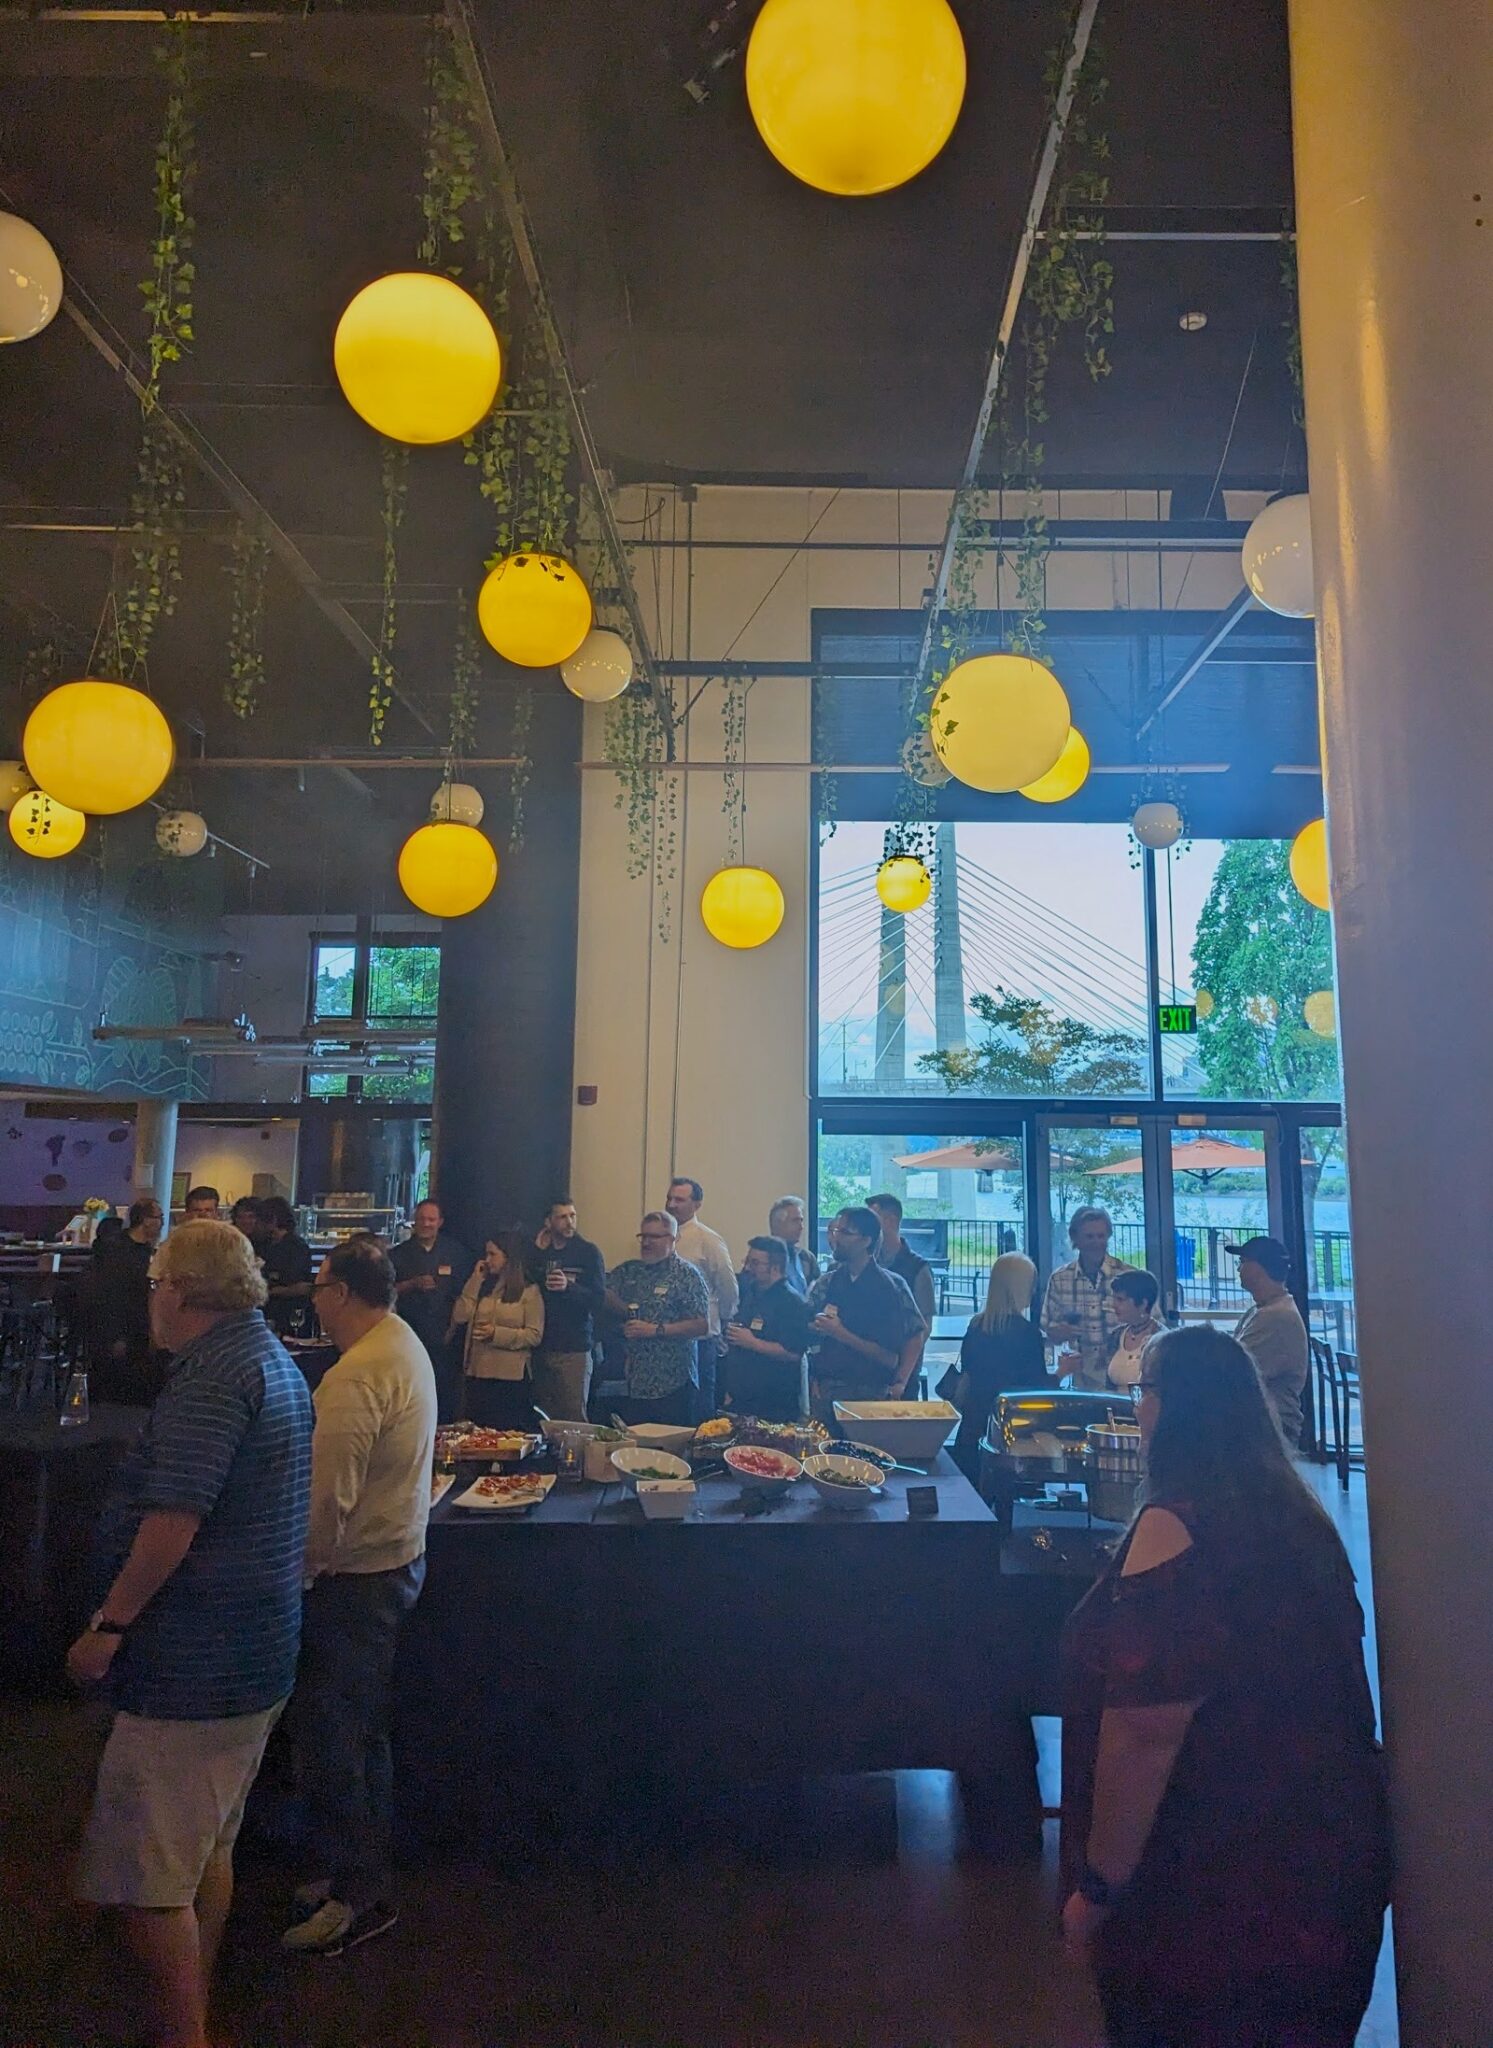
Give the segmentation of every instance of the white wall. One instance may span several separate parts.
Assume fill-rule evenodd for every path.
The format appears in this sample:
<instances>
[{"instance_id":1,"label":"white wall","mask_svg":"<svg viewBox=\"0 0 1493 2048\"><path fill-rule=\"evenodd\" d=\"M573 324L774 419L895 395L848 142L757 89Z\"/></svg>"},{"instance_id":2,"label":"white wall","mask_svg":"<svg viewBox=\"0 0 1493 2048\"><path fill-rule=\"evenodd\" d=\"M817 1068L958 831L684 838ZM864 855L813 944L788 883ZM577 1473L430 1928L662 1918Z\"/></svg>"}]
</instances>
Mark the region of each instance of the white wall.
<instances>
[{"instance_id":1,"label":"white wall","mask_svg":"<svg viewBox=\"0 0 1493 2048\"><path fill-rule=\"evenodd\" d=\"M226 1204L253 1192L255 1174L275 1174L279 1192L289 1198L294 1188L299 1125L294 1118L275 1118L256 1125L223 1125L179 1119L174 1168L189 1175L188 1185L205 1184L216 1187Z\"/></svg>"}]
</instances>

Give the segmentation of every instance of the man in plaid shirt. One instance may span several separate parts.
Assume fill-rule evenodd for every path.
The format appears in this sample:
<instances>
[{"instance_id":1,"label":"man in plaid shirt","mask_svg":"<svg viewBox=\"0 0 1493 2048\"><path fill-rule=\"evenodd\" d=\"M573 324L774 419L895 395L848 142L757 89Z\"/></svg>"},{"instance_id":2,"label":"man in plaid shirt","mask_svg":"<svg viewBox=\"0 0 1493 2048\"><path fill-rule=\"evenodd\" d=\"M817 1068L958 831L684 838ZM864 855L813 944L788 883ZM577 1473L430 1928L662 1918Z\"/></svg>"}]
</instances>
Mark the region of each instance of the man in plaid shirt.
<instances>
[{"instance_id":1,"label":"man in plaid shirt","mask_svg":"<svg viewBox=\"0 0 1493 2048\"><path fill-rule=\"evenodd\" d=\"M1110 1294L1113 1277L1128 1269L1124 1262L1107 1255L1113 1226L1107 1210L1086 1206L1073 1213L1068 1234L1077 1256L1069 1263L1052 1271L1046 1292L1042 1317L1043 1333L1048 1342L1078 1353L1078 1362L1070 1375L1074 1389L1108 1391L1107 1363L1118 1324L1111 1307Z\"/></svg>"}]
</instances>

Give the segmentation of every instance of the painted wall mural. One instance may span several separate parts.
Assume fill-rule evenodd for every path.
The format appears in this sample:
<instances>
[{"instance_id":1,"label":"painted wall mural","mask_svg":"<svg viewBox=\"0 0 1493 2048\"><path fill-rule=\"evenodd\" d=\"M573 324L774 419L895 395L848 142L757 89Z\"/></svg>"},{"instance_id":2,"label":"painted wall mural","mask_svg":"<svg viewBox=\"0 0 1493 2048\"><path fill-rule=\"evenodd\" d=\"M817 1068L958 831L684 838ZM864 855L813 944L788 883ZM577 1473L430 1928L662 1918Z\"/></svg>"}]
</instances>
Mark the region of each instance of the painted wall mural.
<instances>
[{"instance_id":1,"label":"painted wall mural","mask_svg":"<svg viewBox=\"0 0 1493 2048\"><path fill-rule=\"evenodd\" d=\"M76 858L48 864L14 854L0 860L0 1084L85 1090L120 1097L155 1096L189 1101L206 1099L209 1067L176 1047L152 1042L96 1042L91 1033L102 1016L117 1024L163 1024L203 1012L203 968L197 953L185 949L179 923L167 930L143 913L137 891L116 902L98 861Z\"/></svg>"}]
</instances>

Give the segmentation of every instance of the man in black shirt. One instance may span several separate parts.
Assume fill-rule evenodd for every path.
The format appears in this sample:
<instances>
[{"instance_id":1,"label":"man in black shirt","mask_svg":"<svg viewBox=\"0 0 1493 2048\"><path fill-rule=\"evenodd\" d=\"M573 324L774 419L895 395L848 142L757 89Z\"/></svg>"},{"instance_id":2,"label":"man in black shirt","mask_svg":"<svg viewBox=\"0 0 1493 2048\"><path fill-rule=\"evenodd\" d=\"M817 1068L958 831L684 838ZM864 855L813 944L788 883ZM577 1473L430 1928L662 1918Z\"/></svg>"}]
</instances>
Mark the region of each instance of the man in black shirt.
<instances>
[{"instance_id":1,"label":"man in black shirt","mask_svg":"<svg viewBox=\"0 0 1493 2048\"><path fill-rule=\"evenodd\" d=\"M264 1313L278 1335L303 1334L308 1324L315 1261L309 1244L296 1233L294 1212L286 1198L275 1196L264 1199L259 1205L260 1221L267 1237L261 1248L261 1265L269 1297Z\"/></svg>"},{"instance_id":2,"label":"man in black shirt","mask_svg":"<svg viewBox=\"0 0 1493 2048\"><path fill-rule=\"evenodd\" d=\"M804 1358L809 1338L809 1309L806 1301L785 1282L790 1248L779 1237L763 1236L750 1239L743 1272L752 1284L737 1320L729 1323L724 1334L728 1346L721 1368L722 1404L736 1412L778 1422L797 1422L807 1411Z\"/></svg>"},{"instance_id":3,"label":"man in black shirt","mask_svg":"<svg viewBox=\"0 0 1493 2048\"><path fill-rule=\"evenodd\" d=\"M833 1420L833 1401L884 1400L896 1384L905 1384L929 1332L904 1280L876 1262L881 1230L877 1216L867 1207L849 1207L839 1212L830 1227L829 1238L834 1264L810 1289L811 1328L821 1340L812 1366L813 1412L823 1420Z\"/></svg>"},{"instance_id":4,"label":"man in black shirt","mask_svg":"<svg viewBox=\"0 0 1493 2048\"><path fill-rule=\"evenodd\" d=\"M393 1248L388 1255L396 1276L396 1310L422 1341L435 1369L441 1421L455 1418L460 1374L454 1368L454 1348L448 1340L453 1311L473 1262L469 1251L444 1231L444 1216L439 1202L430 1197L417 1204L412 1219L413 1235Z\"/></svg>"},{"instance_id":5,"label":"man in black shirt","mask_svg":"<svg viewBox=\"0 0 1493 2048\"><path fill-rule=\"evenodd\" d=\"M927 1329L931 1333L935 1311L935 1286L931 1265L916 1253L901 1235L903 1204L894 1194L886 1193L870 1196L867 1206L877 1217L881 1227L881 1244L877 1256L879 1264L905 1281ZM921 1368L922 1354L920 1350L904 1375L891 1389L893 1397L899 1396Z\"/></svg>"},{"instance_id":6,"label":"man in black shirt","mask_svg":"<svg viewBox=\"0 0 1493 2048\"><path fill-rule=\"evenodd\" d=\"M578 1234L576 1206L568 1195L552 1200L529 1256L529 1276L544 1292L545 1324L543 1342L533 1361L535 1404L558 1421L586 1419L594 1328L593 1319L604 1303L605 1266L601 1250Z\"/></svg>"}]
</instances>

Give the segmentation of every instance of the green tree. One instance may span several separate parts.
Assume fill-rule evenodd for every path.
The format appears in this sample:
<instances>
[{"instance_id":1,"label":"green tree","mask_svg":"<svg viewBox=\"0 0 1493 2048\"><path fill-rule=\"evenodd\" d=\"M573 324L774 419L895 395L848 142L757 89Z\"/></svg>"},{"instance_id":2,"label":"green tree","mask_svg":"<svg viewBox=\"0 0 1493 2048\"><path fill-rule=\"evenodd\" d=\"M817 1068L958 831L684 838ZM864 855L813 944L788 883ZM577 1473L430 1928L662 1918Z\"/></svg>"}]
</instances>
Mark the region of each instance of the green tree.
<instances>
[{"instance_id":1,"label":"green tree","mask_svg":"<svg viewBox=\"0 0 1493 2048\"><path fill-rule=\"evenodd\" d=\"M1330 917L1307 903L1290 879L1288 842L1245 838L1227 843L1198 922L1193 958L1195 988L1212 999L1206 1015L1199 1015L1198 1057L1214 1097L1244 1100L1333 1100L1341 1089L1337 1040L1314 1033L1305 1023L1304 1006L1309 995L1334 987ZM1341 1133L1323 1130L1303 1139L1303 1184L1309 1231L1321 1172L1340 1155Z\"/></svg>"},{"instance_id":2,"label":"green tree","mask_svg":"<svg viewBox=\"0 0 1493 2048\"><path fill-rule=\"evenodd\" d=\"M1042 1001L997 988L993 995L975 994L969 1006L984 1027L984 1037L974 1046L919 1056L919 1068L942 1079L950 1092L972 1092L988 1097L1077 1096L1110 1097L1132 1095L1144 1089L1144 1049L1140 1041L1124 1032L1103 1030L1063 1015Z\"/></svg>"}]
</instances>

